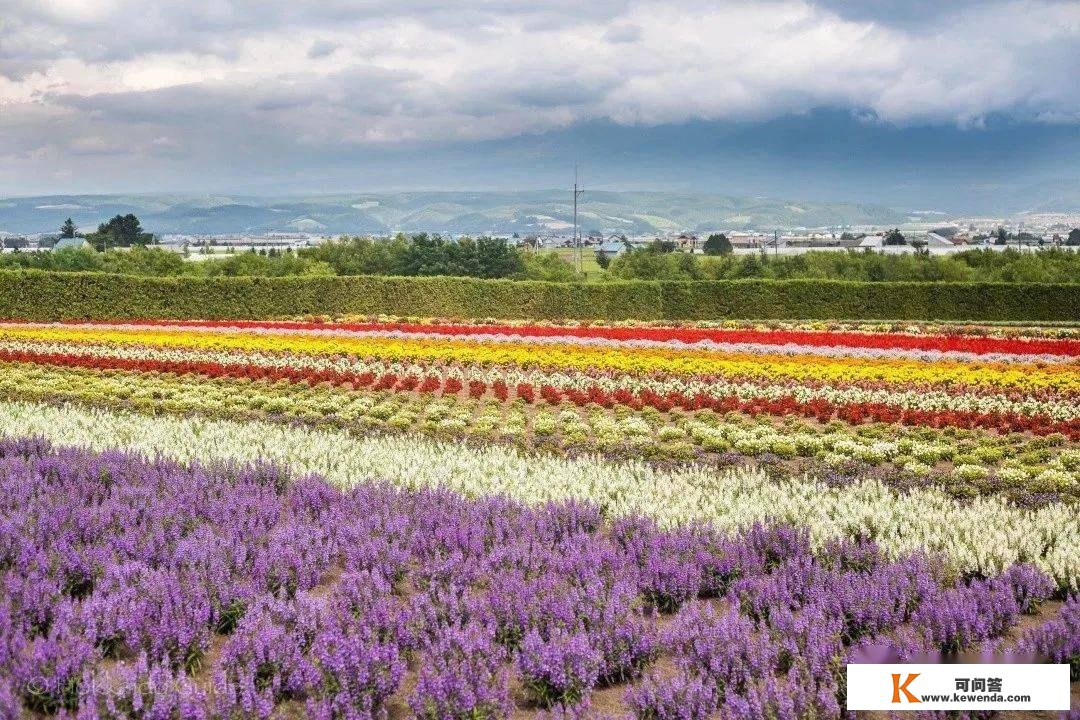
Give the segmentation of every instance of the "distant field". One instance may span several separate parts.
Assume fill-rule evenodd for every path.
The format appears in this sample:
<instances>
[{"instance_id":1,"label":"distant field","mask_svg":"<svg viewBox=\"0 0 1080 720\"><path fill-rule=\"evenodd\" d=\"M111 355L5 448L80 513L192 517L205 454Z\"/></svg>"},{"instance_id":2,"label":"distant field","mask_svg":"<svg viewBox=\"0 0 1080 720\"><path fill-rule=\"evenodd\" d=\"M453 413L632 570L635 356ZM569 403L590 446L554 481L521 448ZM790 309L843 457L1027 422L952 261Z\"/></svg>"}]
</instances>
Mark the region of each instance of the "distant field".
<instances>
[{"instance_id":1,"label":"distant field","mask_svg":"<svg viewBox=\"0 0 1080 720\"><path fill-rule=\"evenodd\" d=\"M590 280L597 279L605 273L605 270L599 266L596 260L595 248L586 247L582 249L582 272L586 274L586 279ZM555 248L553 249L544 249L539 252L554 254L576 266L576 248Z\"/></svg>"}]
</instances>

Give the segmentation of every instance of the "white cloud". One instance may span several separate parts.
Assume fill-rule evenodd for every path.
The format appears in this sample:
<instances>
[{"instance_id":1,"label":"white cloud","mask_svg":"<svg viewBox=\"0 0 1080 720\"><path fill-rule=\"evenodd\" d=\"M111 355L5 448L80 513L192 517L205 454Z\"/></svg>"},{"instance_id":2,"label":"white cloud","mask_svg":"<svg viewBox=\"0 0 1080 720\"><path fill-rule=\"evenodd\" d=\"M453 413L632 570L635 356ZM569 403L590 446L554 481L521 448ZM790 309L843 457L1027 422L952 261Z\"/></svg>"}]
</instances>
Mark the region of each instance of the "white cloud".
<instances>
[{"instance_id":1,"label":"white cloud","mask_svg":"<svg viewBox=\"0 0 1080 720\"><path fill-rule=\"evenodd\" d=\"M309 48L307 55L308 59L316 59L326 57L332 54L339 46L335 43L324 40L315 40Z\"/></svg>"},{"instance_id":2,"label":"white cloud","mask_svg":"<svg viewBox=\"0 0 1080 720\"><path fill-rule=\"evenodd\" d=\"M284 146L330 151L339 146L475 140L539 132L593 119L640 125L719 119L758 119L834 106L894 123L951 123L974 127L989 113L1047 122L1076 122L1080 114L1080 86L1074 80L1080 61L1080 3L1044 0L909 4L879 0L863 3L769 0L717 3L700 0L530 3L523 0L480 0L466 4L424 0L300 3L291 0L194 0L178 4L136 0L15 0L0 24L0 156L61 158L68 152L128 152L133 158L185 148L222 156L280 151Z\"/></svg>"}]
</instances>

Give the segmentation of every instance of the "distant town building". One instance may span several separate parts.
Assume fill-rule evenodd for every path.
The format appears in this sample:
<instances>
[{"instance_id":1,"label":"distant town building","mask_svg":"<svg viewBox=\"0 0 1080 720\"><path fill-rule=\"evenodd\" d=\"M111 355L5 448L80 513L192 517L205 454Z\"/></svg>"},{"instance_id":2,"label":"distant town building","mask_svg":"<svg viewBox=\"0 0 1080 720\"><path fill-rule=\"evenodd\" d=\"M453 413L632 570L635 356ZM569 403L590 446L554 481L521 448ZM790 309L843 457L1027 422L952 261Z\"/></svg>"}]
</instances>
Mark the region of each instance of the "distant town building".
<instances>
[{"instance_id":1,"label":"distant town building","mask_svg":"<svg viewBox=\"0 0 1080 720\"><path fill-rule=\"evenodd\" d=\"M757 233L742 233L734 232L727 235L733 249L757 249L762 248L767 239L765 235Z\"/></svg>"},{"instance_id":2,"label":"distant town building","mask_svg":"<svg viewBox=\"0 0 1080 720\"><path fill-rule=\"evenodd\" d=\"M684 232L677 235L676 242L679 248L683 250L692 252L698 247L698 235L688 232Z\"/></svg>"},{"instance_id":3,"label":"distant town building","mask_svg":"<svg viewBox=\"0 0 1080 720\"><path fill-rule=\"evenodd\" d=\"M52 247L53 251L67 249L82 249L91 247L89 242L81 237L76 237L72 238L60 238Z\"/></svg>"},{"instance_id":4,"label":"distant town building","mask_svg":"<svg viewBox=\"0 0 1080 720\"><path fill-rule=\"evenodd\" d=\"M937 247L953 247L956 243L951 239L957 235L953 234L949 237L944 236L935 231L927 233L924 238L917 238L920 239L924 239L928 247L932 248Z\"/></svg>"},{"instance_id":5,"label":"distant town building","mask_svg":"<svg viewBox=\"0 0 1080 720\"><path fill-rule=\"evenodd\" d=\"M617 237L609 237L600 244L596 252L603 255L609 259L613 258L625 252L629 249L628 243L624 239Z\"/></svg>"}]
</instances>

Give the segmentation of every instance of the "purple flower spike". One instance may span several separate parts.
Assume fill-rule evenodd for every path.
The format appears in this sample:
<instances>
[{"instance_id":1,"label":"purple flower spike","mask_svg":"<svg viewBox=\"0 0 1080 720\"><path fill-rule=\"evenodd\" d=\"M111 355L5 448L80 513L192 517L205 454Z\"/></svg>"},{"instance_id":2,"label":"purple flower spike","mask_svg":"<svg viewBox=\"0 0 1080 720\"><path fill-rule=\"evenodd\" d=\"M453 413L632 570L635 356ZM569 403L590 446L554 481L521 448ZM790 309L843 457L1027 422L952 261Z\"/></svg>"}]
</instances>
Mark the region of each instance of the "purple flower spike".
<instances>
[{"instance_id":1,"label":"purple flower spike","mask_svg":"<svg viewBox=\"0 0 1080 720\"><path fill-rule=\"evenodd\" d=\"M650 679L630 691L627 698L637 720L706 720L717 708L717 690L714 683L699 676L680 673L666 680Z\"/></svg>"},{"instance_id":2,"label":"purple flower spike","mask_svg":"<svg viewBox=\"0 0 1080 720\"><path fill-rule=\"evenodd\" d=\"M589 644L587 635L581 632L573 633L558 629L546 641L537 631L532 630L525 636L517 661L524 685L534 700L543 707L549 707L557 703L577 705L587 696L598 680L602 658L599 652Z\"/></svg>"},{"instance_id":3,"label":"purple flower spike","mask_svg":"<svg viewBox=\"0 0 1080 720\"><path fill-rule=\"evenodd\" d=\"M1056 588L1055 584L1051 578L1031 564L1019 564L1011 567L1002 575L1002 579L1011 586L1021 612L1025 614L1033 614L1037 611L1040 604L1052 595Z\"/></svg>"},{"instance_id":4,"label":"purple flower spike","mask_svg":"<svg viewBox=\"0 0 1080 720\"><path fill-rule=\"evenodd\" d=\"M417 685L408 702L417 718L424 720L500 720L509 716L512 710L507 673L501 662L502 653L493 640L494 630L471 623L465 627L449 629L438 642L421 656Z\"/></svg>"},{"instance_id":5,"label":"purple flower spike","mask_svg":"<svg viewBox=\"0 0 1080 720\"><path fill-rule=\"evenodd\" d=\"M133 665L124 666L110 675L94 677L81 701L79 720L97 713L104 718L119 720L208 720L209 716L205 694L184 673L176 673L166 664L150 665L145 653L141 653Z\"/></svg>"},{"instance_id":6,"label":"purple flower spike","mask_svg":"<svg viewBox=\"0 0 1080 720\"><path fill-rule=\"evenodd\" d=\"M1072 681L1080 680L1080 595L1072 595L1061 608L1058 617L1028 630L1020 642L1019 647L1022 652L1032 653L1050 662L1070 664Z\"/></svg>"}]
</instances>

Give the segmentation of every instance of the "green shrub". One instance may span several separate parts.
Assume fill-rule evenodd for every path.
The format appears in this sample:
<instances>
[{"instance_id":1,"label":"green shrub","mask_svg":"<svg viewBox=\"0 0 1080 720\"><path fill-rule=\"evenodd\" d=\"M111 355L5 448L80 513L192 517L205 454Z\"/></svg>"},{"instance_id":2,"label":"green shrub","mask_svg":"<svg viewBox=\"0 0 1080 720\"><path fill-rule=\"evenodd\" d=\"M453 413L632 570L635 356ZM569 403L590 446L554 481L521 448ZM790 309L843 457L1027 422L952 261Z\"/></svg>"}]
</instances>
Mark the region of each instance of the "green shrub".
<instances>
[{"instance_id":1,"label":"green shrub","mask_svg":"<svg viewBox=\"0 0 1080 720\"><path fill-rule=\"evenodd\" d=\"M26 270L0 272L0 318L50 320L141 318L268 318L307 315L377 314L471 318L688 320L733 318L746 319L1035 320L1080 320L1080 295L1075 285L978 283L854 282L817 280L734 280L730 281L562 283L535 281L488 280L454 277L317 276L309 277L158 277Z\"/></svg>"},{"instance_id":2,"label":"green shrub","mask_svg":"<svg viewBox=\"0 0 1080 720\"><path fill-rule=\"evenodd\" d=\"M796 457L798 453L798 449L795 443L790 440L784 439L772 441L771 448L772 452L782 458L789 459Z\"/></svg>"}]
</instances>

